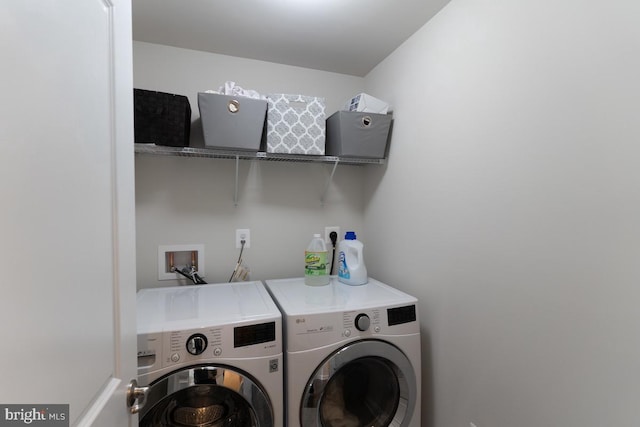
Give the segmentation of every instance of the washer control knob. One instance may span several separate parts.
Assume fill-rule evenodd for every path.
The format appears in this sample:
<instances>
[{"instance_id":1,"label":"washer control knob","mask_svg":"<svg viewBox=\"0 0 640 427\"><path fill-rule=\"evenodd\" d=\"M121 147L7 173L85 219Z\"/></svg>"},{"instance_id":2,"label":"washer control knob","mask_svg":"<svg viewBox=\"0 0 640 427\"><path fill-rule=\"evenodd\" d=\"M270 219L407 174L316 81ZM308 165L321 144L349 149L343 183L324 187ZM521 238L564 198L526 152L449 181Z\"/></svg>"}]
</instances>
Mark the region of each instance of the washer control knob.
<instances>
[{"instance_id":1,"label":"washer control knob","mask_svg":"<svg viewBox=\"0 0 640 427\"><path fill-rule=\"evenodd\" d=\"M378 333L382 330L381 329L380 326L375 326L374 329L375 332Z\"/></svg>"},{"instance_id":2,"label":"washer control knob","mask_svg":"<svg viewBox=\"0 0 640 427\"><path fill-rule=\"evenodd\" d=\"M189 337L186 344L186 348L189 353L193 355L199 355L203 353L206 349L207 345L207 338L202 334L194 334Z\"/></svg>"},{"instance_id":3,"label":"washer control knob","mask_svg":"<svg viewBox=\"0 0 640 427\"><path fill-rule=\"evenodd\" d=\"M174 363L179 361L180 359L180 355L177 353L175 353L171 355L171 361L174 362Z\"/></svg>"},{"instance_id":4,"label":"washer control knob","mask_svg":"<svg viewBox=\"0 0 640 427\"><path fill-rule=\"evenodd\" d=\"M217 348L214 348L213 352L214 356L220 356L222 353L222 349L219 347L215 347Z\"/></svg>"},{"instance_id":5,"label":"washer control knob","mask_svg":"<svg viewBox=\"0 0 640 427\"><path fill-rule=\"evenodd\" d=\"M369 329L370 323L370 319L368 315L363 313L356 315L355 322L355 327L360 331L365 331Z\"/></svg>"},{"instance_id":6,"label":"washer control knob","mask_svg":"<svg viewBox=\"0 0 640 427\"><path fill-rule=\"evenodd\" d=\"M343 334L345 337L349 337L351 334L351 330L349 329L345 329L343 333Z\"/></svg>"}]
</instances>

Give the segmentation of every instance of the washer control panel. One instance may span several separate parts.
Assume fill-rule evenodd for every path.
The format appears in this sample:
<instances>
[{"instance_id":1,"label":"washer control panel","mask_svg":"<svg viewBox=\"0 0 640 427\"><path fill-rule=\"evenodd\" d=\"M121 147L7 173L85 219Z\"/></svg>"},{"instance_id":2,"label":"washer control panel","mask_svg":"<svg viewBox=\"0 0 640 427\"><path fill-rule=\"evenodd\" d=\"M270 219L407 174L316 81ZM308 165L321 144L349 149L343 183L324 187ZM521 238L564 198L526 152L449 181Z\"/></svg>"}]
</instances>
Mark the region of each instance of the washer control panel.
<instances>
[{"instance_id":1,"label":"washer control panel","mask_svg":"<svg viewBox=\"0 0 640 427\"><path fill-rule=\"evenodd\" d=\"M182 363L197 363L202 360L210 360L225 357L229 358L248 357L280 353L282 349L280 342L277 338L277 329L281 324L275 321L267 321L269 322L221 327L209 327L197 329L169 331L162 334L162 339L156 342L155 351L163 368Z\"/></svg>"},{"instance_id":2,"label":"washer control panel","mask_svg":"<svg viewBox=\"0 0 640 427\"><path fill-rule=\"evenodd\" d=\"M222 328L204 328L201 330L173 331L169 332L164 336L162 366L166 366L183 362L196 360L199 358L210 358L215 356L214 351L216 348L221 349L223 342L223 332ZM220 349L219 354L223 353Z\"/></svg>"},{"instance_id":3,"label":"washer control panel","mask_svg":"<svg viewBox=\"0 0 640 427\"><path fill-rule=\"evenodd\" d=\"M189 337L186 344L186 348L189 354L194 355L199 355L203 353L206 349L208 345L208 341L207 337L202 334L194 334Z\"/></svg>"}]
</instances>

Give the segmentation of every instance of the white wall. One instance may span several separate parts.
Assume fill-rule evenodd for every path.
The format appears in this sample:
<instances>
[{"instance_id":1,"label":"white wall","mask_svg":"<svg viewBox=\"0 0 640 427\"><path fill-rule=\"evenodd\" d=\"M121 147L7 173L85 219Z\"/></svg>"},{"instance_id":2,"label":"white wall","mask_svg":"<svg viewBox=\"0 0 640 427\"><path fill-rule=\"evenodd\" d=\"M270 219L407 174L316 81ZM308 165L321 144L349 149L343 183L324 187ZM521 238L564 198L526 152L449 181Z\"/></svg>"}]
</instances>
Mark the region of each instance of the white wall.
<instances>
[{"instance_id":1,"label":"white wall","mask_svg":"<svg viewBox=\"0 0 640 427\"><path fill-rule=\"evenodd\" d=\"M363 228L363 181L364 167L338 166L322 206L320 198L333 166L328 164L241 161L239 172L239 194L238 207L233 204L235 169L235 160L188 158L151 157L137 155L136 163L137 279L139 288L175 285L174 281L157 282L157 251L160 244L205 244L206 280L211 283L228 280L239 254L235 246L235 228L251 229L251 248L245 250L243 258L251 269L253 280L299 276L303 275L303 253L314 232L324 233L324 226L339 225L342 230ZM189 96L192 109L192 136L196 145L201 144L202 133L198 125L197 92L217 88L229 79L243 87L265 93L277 92L302 94L326 97L327 114L333 113L352 95L363 90L364 82L362 78L139 42L134 42L134 87L180 94Z\"/></svg>"},{"instance_id":2,"label":"white wall","mask_svg":"<svg viewBox=\"0 0 640 427\"><path fill-rule=\"evenodd\" d=\"M605 2L590 0L455 0L366 77L366 91L394 103L395 126L387 170L367 169L365 209L366 261L372 275L419 297L423 333L424 426L469 427L471 421L478 427L631 427L640 425L638 398L640 394L640 269L640 138L640 24L640 3L621 0Z\"/></svg>"}]
</instances>

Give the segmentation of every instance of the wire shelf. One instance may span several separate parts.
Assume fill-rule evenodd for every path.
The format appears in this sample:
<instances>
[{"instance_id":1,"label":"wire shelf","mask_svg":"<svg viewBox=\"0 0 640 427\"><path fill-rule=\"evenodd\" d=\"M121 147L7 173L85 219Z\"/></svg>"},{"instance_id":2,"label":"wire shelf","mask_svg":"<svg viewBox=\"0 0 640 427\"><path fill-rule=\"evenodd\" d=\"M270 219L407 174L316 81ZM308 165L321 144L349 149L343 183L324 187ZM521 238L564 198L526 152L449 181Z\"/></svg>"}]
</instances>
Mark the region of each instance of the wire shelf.
<instances>
[{"instance_id":1,"label":"wire shelf","mask_svg":"<svg viewBox=\"0 0 640 427\"><path fill-rule=\"evenodd\" d=\"M189 157L228 159L253 160L279 161L284 162L304 162L327 163L354 165L364 165L369 164L380 165L385 163L385 159L359 158L315 155L282 154L278 153L271 153L260 151L256 152L248 151L232 151L213 149L190 147L182 147L160 146L153 144L145 144L135 143L135 153L142 155Z\"/></svg>"}]
</instances>

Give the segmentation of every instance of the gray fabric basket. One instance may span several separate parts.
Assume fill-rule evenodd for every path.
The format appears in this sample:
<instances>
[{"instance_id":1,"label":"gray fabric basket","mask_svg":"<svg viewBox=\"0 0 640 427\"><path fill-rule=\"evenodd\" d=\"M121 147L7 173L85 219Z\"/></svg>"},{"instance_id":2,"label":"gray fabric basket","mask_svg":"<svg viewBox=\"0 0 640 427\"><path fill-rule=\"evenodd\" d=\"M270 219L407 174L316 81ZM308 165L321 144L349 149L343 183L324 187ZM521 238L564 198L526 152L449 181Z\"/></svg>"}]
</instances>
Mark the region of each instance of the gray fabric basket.
<instances>
[{"instance_id":1,"label":"gray fabric basket","mask_svg":"<svg viewBox=\"0 0 640 427\"><path fill-rule=\"evenodd\" d=\"M326 147L327 155L347 157L378 158L382 160L386 155L392 116L387 114L377 114L362 112L353 112L339 111L328 117L326 126L327 132Z\"/></svg>"},{"instance_id":2,"label":"gray fabric basket","mask_svg":"<svg viewBox=\"0 0 640 427\"><path fill-rule=\"evenodd\" d=\"M209 93L198 93L198 104L204 137L205 147L210 148L233 150L259 151L263 135L267 106L267 101L256 99Z\"/></svg>"}]
</instances>

